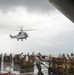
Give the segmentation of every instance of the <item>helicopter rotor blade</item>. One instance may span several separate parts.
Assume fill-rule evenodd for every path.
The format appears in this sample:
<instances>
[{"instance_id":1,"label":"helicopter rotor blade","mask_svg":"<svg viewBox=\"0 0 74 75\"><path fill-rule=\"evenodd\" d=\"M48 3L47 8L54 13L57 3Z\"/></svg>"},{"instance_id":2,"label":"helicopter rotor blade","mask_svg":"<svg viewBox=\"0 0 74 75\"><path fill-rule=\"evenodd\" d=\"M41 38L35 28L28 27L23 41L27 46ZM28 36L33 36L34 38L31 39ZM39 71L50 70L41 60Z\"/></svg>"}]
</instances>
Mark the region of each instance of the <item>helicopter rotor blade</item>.
<instances>
[{"instance_id":1,"label":"helicopter rotor blade","mask_svg":"<svg viewBox=\"0 0 74 75\"><path fill-rule=\"evenodd\" d=\"M29 29L27 30L22 30L25 31L33 31L38 29Z\"/></svg>"},{"instance_id":2,"label":"helicopter rotor blade","mask_svg":"<svg viewBox=\"0 0 74 75\"><path fill-rule=\"evenodd\" d=\"M23 30L24 27L23 26L19 26L17 27L21 30Z\"/></svg>"}]
</instances>

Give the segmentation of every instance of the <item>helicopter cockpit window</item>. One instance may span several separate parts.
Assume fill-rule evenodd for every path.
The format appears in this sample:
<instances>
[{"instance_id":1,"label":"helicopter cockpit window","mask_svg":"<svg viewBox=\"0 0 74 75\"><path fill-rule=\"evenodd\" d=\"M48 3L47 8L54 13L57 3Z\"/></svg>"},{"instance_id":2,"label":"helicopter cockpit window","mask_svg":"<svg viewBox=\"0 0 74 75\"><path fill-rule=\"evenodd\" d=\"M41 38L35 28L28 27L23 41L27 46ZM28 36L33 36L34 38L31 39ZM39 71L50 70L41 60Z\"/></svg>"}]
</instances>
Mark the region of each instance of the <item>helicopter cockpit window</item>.
<instances>
[{"instance_id":1,"label":"helicopter cockpit window","mask_svg":"<svg viewBox=\"0 0 74 75\"><path fill-rule=\"evenodd\" d=\"M25 37L28 37L28 34L26 33L24 33Z\"/></svg>"}]
</instances>

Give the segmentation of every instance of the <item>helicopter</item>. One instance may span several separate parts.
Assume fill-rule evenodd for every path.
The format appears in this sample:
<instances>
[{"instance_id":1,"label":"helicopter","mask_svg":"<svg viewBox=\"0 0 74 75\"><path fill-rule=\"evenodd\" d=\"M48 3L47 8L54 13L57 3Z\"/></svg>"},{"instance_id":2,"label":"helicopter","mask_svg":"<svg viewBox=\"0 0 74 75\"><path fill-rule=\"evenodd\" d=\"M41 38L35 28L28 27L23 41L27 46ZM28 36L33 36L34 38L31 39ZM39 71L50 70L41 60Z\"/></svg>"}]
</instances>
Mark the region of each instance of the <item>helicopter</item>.
<instances>
[{"instance_id":1,"label":"helicopter","mask_svg":"<svg viewBox=\"0 0 74 75\"><path fill-rule=\"evenodd\" d=\"M18 42L20 38L21 41L23 41L23 39L27 40L28 36L29 37L27 33L24 31L31 31L35 29L25 30L21 29L19 33L18 34L13 36L11 35L10 34L11 39L16 38Z\"/></svg>"}]
</instances>

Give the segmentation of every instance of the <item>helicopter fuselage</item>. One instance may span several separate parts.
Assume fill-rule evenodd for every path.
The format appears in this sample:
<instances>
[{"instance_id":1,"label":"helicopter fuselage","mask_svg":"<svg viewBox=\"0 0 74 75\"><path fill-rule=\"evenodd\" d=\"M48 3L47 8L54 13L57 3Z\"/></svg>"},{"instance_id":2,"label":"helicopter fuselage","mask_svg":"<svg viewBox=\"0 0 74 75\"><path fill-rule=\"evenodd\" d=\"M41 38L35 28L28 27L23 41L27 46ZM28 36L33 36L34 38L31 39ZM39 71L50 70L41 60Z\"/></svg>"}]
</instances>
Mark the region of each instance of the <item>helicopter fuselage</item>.
<instances>
[{"instance_id":1,"label":"helicopter fuselage","mask_svg":"<svg viewBox=\"0 0 74 75\"><path fill-rule=\"evenodd\" d=\"M26 40L28 38L28 34L25 32L22 31L20 32L16 35L12 36L11 34L10 37L12 38L16 38L17 40L17 42L20 38L22 42L24 38Z\"/></svg>"}]
</instances>

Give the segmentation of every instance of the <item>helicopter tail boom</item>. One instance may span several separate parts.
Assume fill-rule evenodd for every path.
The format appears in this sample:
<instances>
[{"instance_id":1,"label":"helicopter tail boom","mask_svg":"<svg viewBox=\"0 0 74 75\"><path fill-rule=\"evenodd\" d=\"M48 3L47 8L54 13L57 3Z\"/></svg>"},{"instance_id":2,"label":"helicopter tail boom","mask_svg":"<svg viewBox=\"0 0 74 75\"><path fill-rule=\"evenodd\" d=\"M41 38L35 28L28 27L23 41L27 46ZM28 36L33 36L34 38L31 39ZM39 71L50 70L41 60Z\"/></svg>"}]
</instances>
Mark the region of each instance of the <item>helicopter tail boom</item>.
<instances>
[{"instance_id":1,"label":"helicopter tail boom","mask_svg":"<svg viewBox=\"0 0 74 75\"><path fill-rule=\"evenodd\" d=\"M11 38L15 38L11 35L10 36Z\"/></svg>"}]
</instances>

